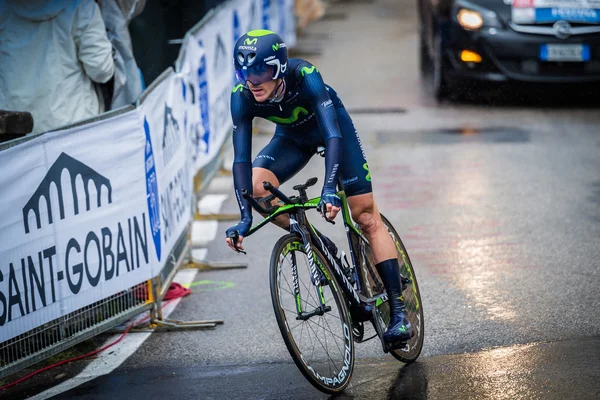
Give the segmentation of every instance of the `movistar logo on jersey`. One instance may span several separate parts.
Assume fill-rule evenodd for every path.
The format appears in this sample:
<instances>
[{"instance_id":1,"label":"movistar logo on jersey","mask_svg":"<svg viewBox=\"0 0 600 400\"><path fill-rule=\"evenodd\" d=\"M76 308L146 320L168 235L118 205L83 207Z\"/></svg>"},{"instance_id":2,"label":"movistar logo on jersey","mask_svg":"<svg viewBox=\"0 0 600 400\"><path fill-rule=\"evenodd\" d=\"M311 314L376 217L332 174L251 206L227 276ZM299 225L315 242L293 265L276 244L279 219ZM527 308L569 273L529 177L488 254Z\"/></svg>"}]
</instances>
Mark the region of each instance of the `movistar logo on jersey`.
<instances>
[{"instance_id":1,"label":"movistar logo on jersey","mask_svg":"<svg viewBox=\"0 0 600 400\"><path fill-rule=\"evenodd\" d=\"M272 45L272 50L275 51L279 50L281 48L285 48L287 47L285 43L277 43Z\"/></svg>"},{"instance_id":2,"label":"movistar logo on jersey","mask_svg":"<svg viewBox=\"0 0 600 400\"><path fill-rule=\"evenodd\" d=\"M302 76L304 76L306 74L311 74L315 71L319 72L318 71L318 69L314 66L310 67L312 68L304 67L301 70Z\"/></svg>"},{"instance_id":3,"label":"movistar logo on jersey","mask_svg":"<svg viewBox=\"0 0 600 400\"><path fill-rule=\"evenodd\" d=\"M244 44L249 45L253 45L257 44L257 38L255 38L251 40L248 38L246 38L244 42Z\"/></svg>"},{"instance_id":4,"label":"movistar logo on jersey","mask_svg":"<svg viewBox=\"0 0 600 400\"><path fill-rule=\"evenodd\" d=\"M309 111L302 107L296 107L292 112L291 116L287 118L282 118L274 116L268 117L267 119L272 122L282 124L292 124L296 122L299 118L300 113L301 114L308 115Z\"/></svg>"},{"instance_id":5,"label":"movistar logo on jersey","mask_svg":"<svg viewBox=\"0 0 600 400\"><path fill-rule=\"evenodd\" d=\"M364 168L367 172L367 174L365 178L368 182L371 182L371 176L368 164L366 163L364 164L363 165L363 170Z\"/></svg>"}]
</instances>

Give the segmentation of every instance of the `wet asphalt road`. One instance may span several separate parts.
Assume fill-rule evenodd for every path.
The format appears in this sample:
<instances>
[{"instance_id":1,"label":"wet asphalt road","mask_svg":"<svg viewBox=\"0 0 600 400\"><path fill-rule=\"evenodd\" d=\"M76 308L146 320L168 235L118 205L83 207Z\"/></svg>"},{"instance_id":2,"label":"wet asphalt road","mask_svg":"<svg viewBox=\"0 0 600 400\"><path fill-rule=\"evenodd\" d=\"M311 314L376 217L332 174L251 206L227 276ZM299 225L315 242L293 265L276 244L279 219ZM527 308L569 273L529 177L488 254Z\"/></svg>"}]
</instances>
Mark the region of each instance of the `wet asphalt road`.
<instances>
[{"instance_id":1,"label":"wet asphalt road","mask_svg":"<svg viewBox=\"0 0 600 400\"><path fill-rule=\"evenodd\" d=\"M379 210L393 222L409 251L422 294L425 317L425 344L419 362L407 367L382 353L378 342L356 345L357 365L347 397L366 399L528 398L551 399L600 397L600 151L600 114L598 106L540 105L533 101L490 107L477 102L437 105L422 87L417 66L416 12L412 1L383 0L372 2L349 2L331 6L329 17L310 26L300 43L301 56L315 63L329 84L336 89L352 115L366 151ZM228 223L220 223L216 241L208 247L208 260L247 263L248 269L198 273L197 279L229 283L212 287L197 286L179 305L171 317L186 320L222 318L226 323L214 330L154 334L114 372L55 398L86 398L327 398L310 386L291 361L281 337L272 310L268 280L268 263L271 247L283 231L270 226L244 241L248 256L231 253L221 241ZM74 374L84 363L48 375L13 393L14 398L39 391ZM322 159L316 157L283 191L311 176L323 177ZM253 145L254 154L269 141L272 125L262 123ZM317 222L317 226L339 243L344 238L344 230ZM232 197L224 204L223 212L238 211ZM375 112L387 108L403 109L403 112ZM518 96L510 90L504 97ZM318 195L318 186L308 195Z\"/></svg>"},{"instance_id":2,"label":"wet asphalt road","mask_svg":"<svg viewBox=\"0 0 600 400\"><path fill-rule=\"evenodd\" d=\"M600 356L600 338L588 338L575 340L512 346L472 353L427 357L414 364L404 365L378 358L361 360L355 369L352 386L343 393L331 398L348 399L574 399L597 399L600 395L598 360ZM324 399L328 396L307 387L293 363L262 363L253 365L197 367L193 368L179 367L171 368L166 371L148 366L137 370L121 370L74 389L60 397L64 399L167 398L175 394L181 399Z\"/></svg>"}]
</instances>

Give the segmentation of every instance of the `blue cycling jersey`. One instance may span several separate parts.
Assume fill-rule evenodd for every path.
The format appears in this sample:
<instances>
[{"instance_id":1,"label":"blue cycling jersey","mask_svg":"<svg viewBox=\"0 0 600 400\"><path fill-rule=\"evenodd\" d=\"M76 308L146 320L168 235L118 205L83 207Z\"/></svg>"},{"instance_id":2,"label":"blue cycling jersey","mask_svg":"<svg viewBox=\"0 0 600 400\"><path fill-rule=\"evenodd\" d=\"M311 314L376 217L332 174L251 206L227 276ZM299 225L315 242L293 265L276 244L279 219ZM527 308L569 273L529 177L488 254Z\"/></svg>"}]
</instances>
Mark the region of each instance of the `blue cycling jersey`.
<instances>
[{"instance_id":1,"label":"blue cycling jersey","mask_svg":"<svg viewBox=\"0 0 600 400\"><path fill-rule=\"evenodd\" d=\"M233 123L234 164L233 169L235 190L243 220L251 219L251 210L249 205L241 196L241 190L245 189L252 194L251 162L252 121L254 117L261 117L277 124L275 136L271 142L261 153L254 166L259 166L271 169L282 183L301 168L315 152L318 146L325 146L325 179L322 195L335 193L338 175L341 169L346 169L346 176L356 182L360 179L349 176L351 169L357 177L357 169L364 169L368 171L364 154L358 158L363 161L355 166L342 164L342 152L351 160L356 152L362 153L362 147L352 123L341 101L333 89L325 84L317 68L305 60L290 58L287 66L288 70L285 80L285 91L280 101L257 102L249 89L240 84L234 87L231 98L231 112ZM280 156L285 149L286 159L275 163L276 156ZM361 188L362 192L371 192L369 177L368 187ZM342 131L346 131L342 142Z\"/></svg>"}]
</instances>

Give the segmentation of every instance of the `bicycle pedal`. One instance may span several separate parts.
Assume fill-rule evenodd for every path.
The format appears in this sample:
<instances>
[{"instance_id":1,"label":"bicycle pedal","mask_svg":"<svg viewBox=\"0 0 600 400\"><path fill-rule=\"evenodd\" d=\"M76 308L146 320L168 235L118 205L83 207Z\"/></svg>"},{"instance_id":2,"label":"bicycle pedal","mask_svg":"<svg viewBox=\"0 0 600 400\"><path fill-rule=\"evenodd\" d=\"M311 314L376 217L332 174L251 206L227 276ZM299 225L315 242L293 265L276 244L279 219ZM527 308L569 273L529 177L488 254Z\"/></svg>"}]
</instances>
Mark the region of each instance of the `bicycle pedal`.
<instances>
[{"instance_id":1,"label":"bicycle pedal","mask_svg":"<svg viewBox=\"0 0 600 400\"><path fill-rule=\"evenodd\" d=\"M394 350L400 350L405 349L408 343L406 342L399 342L395 343L386 343L384 346L384 352L387 353Z\"/></svg>"}]
</instances>

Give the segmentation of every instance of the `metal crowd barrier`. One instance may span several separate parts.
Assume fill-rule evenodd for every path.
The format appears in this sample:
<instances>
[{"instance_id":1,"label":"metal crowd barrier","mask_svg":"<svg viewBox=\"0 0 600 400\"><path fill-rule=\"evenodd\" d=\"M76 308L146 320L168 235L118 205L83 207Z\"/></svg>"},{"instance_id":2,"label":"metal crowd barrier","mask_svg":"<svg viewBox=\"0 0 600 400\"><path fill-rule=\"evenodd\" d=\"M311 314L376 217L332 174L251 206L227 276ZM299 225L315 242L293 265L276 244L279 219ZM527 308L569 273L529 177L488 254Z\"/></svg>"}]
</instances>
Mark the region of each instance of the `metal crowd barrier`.
<instances>
[{"instance_id":1,"label":"metal crowd barrier","mask_svg":"<svg viewBox=\"0 0 600 400\"><path fill-rule=\"evenodd\" d=\"M132 287L127 290L109 297L42 325L0 344L0 379L5 377L42 360L57 354L75 345L93 337L153 307L153 301L150 280Z\"/></svg>"},{"instance_id":2,"label":"metal crowd barrier","mask_svg":"<svg viewBox=\"0 0 600 400\"><path fill-rule=\"evenodd\" d=\"M151 281L146 281L117 294L113 295L44 324L4 342L0 343L0 379L5 377L65 350L112 328L143 312L152 308L154 304ZM107 119L134 110L134 106L130 105L58 129L66 129ZM0 144L0 151L16 146L43 135L48 132L33 135L29 135Z\"/></svg>"}]
</instances>

